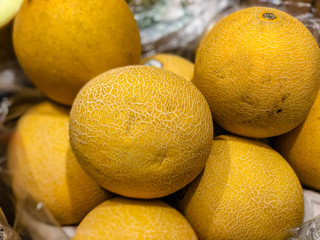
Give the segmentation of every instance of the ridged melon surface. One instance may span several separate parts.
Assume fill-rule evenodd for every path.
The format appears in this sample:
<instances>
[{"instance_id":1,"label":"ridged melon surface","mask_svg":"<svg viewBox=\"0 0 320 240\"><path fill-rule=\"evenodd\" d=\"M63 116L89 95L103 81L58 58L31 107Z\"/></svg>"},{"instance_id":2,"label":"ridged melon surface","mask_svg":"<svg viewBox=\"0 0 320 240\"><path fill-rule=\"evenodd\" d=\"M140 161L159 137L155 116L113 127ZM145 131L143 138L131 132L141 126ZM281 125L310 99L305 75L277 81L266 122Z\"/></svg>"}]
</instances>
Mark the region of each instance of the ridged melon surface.
<instances>
[{"instance_id":1,"label":"ridged melon surface","mask_svg":"<svg viewBox=\"0 0 320 240\"><path fill-rule=\"evenodd\" d=\"M320 127L320 96L319 93L305 121L296 128L285 134L272 138L271 145L283 155L296 172L302 184L306 187L319 191L320 189Z\"/></svg>"},{"instance_id":2,"label":"ridged melon surface","mask_svg":"<svg viewBox=\"0 0 320 240\"><path fill-rule=\"evenodd\" d=\"M70 119L70 137L71 145L78 160L85 170L103 187L118 194L130 197L143 198L152 198L161 197L172 193L183 187L190 182L200 173L210 153L213 136L213 124L210 109L204 97L193 84L182 77L160 68L147 66L137 65L110 70L96 77L83 87L76 98L71 110Z\"/></svg>"},{"instance_id":3,"label":"ridged melon surface","mask_svg":"<svg viewBox=\"0 0 320 240\"><path fill-rule=\"evenodd\" d=\"M72 151L69 140L69 109L47 101L34 106L19 119L17 126L10 141L8 149L8 166L9 172L12 177L12 185L15 196L22 201L31 196L36 201L45 205L60 224L65 225L75 224L79 223L86 214L100 203L112 195L99 187L86 173L78 163Z\"/></svg>"},{"instance_id":4,"label":"ridged melon surface","mask_svg":"<svg viewBox=\"0 0 320 240\"><path fill-rule=\"evenodd\" d=\"M284 12L276 9L263 7L252 7L243 9L229 15L216 23L201 42L196 54L195 71L193 82L205 96L210 106L215 121L227 131L240 135L256 138L265 138L282 134L291 130L303 121L307 115L314 101L320 85L320 49L315 39L309 30L295 18Z\"/></svg>"},{"instance_id":5,"label":"ridged melon surface","mask_svg":"<svg viewBox=\"0 0 320 240\"><path fill-rule=\"evenodd\" d=\"M302 187L294 171L280 154L264 143L258 141L230 135L222 135L214 138L211 154L202 173L187 187L185 196L180 200L181 211L191 223L200 239L211 240L250 240L285 239L286 232L291 228L299 226L303 222L304 204Z\"/></svg>"},{"instance_id":6,"label":"ridged melon surface","mask_svg":"<svg viewBox=\"0 0 320 240\"><path fill-rule=\"evenodd\" d=\"M184 216L171 206L159 200L145 200L129 199L118 197L106 201L95 208L84 218L77 228L73 240L130 240L134 239L165 240L196 240L198 239L193 229Z\"/></svg>"}]
</instances>

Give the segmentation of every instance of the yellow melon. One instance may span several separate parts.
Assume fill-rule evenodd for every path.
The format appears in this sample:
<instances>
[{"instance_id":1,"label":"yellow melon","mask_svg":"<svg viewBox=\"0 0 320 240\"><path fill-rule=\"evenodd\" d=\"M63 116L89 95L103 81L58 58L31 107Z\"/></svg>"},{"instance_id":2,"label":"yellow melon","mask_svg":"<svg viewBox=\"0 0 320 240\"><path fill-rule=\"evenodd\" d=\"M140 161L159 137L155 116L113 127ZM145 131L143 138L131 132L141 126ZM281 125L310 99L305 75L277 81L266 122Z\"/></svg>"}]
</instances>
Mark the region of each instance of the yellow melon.
<instances>
[{"instance_id":1,"label":"yellow melon","mask_svg":"<svg viewBox=\"0 0 320 240\"><path fill-rule=\"evenodd\" d=\"M316 190L320 190L320 121L320 96L319 93L305 121L296 128L285 134L272 138L271 141L272 146L288 161L295 171L303 185Z\"/></svg>"},{"instance_id":2,"label":"yellow melon","mask_svg":"<svg viewBox=\"0 0 320 240\"><path fill-rule=\"evenodd\" d=\"M144 198L157 198L173 193L190 182L200 173L210 153L213 135L213 123L209 107L205 99L198 89L189 81L169 71L155 67L140 65L119 68L108 71L94 78L83 87L77 96L72 107L70 115L70 139L71 145L78 160L83 167L101 186L115 193L129 197Z\"/></svg>"},{"instance_id":3,"label":"yellow melon","mask_svg":"<svg viewBox=\"0 0 320 240\"><path fill-rule=\"evenodd\" d=\"M139 64L143 64L149 66L159 67L173 72L181 76L190 81L192 80L194 72L194 64L190 61L178 55L173 54L169 53L159 53L153 55L149 57L142 58Z\"/></svg>"},{"instance_id":4,"label":"yellow melon","mask_svg":"<svg viewBox=\"0 0 320 240\"><path fill-rule=\"evenodd\" d=\"M107 70L117 67L139 63L141 51L140 37L138 27L130 8L124 0L100 0L90 1L90 5L87 0L24 0L23 4L14 21L13 38L14 48L18 59L23 69L34 84L50 98L62 104L71 105L79 89L90 79Z\"/></svg>"},{"instance_id":5,"label":"yellow melon","mask_svg":"<svg viewBox=\"0 0 320 240\"><path fill-rule=\"evenodd\" d=\"M196 240L198 239L193 229L185 217L174 208L167 204L159 200L145 200L129 199L121 197L117 197L106 201L102 203L90 212L77 227L73 240L113 240L152 239L157 240L162 239L173 240L171 239L182 240Z\"/></svg>"},{"instance_id":6,"label":"yellow melon","mask_svg":"<svg viewBox=\"0 0 320 240\"><path fill-rule=\"evenodd\" d=\"M12 178L12 186L16 197L23 200L29 196L45 205L60 224L65 225L75 224L81 221L84 216L93 208L112 195L102 189L86 174L77 161L71 149L68 132L69 126L69 109L50 102L43 102L36 105L26 112L19 120L13 135L9 142L8 153L8 168Z\"/></svg>"},{"instance_id":7,"label":"yellow melon","mask_svg":"<svg viewBox=\"0 0 320 240\"><path fill-rule=\"evenodd\" d=\"M0 3L0 30L10 23L12 21L19 10L23 0L1 0Z\"/></svg>"},{"instance_id":8,"label":"yellow melon","mask_svg":"<svg viewBox=\"0 0 320 240\"><path fill-rule=\"evenodd\" d=\"M295 18L284 12L276 9L263 7L252 7L243 9L231 14L217 22L202 41L196 53L195 68L193 83L197 86L207 99L213 115L213 119L221 126L227 130L238 135L256 138L265 138L282 134L291 130L302 122L307 115L314 101L320 85L320 49L315 39L308 29Z\"/></svg>"},{"instance_id":9,"label":"yellow melon","mask_svg":"<svg viewBox=\"0 0 320 240\"><path fill-rule=\"evenodd\" d=\"M299 226L303 222L304 204L302 187L294 171L280 154L263 142L230 135L220 135L214 139L211 154L202 173L186 188L186 192L179 203L182 212L194 228L200 239L213 240L227 239L232 240L244 240L283 239L289 229Z\"/></svg>"}]
</instances>

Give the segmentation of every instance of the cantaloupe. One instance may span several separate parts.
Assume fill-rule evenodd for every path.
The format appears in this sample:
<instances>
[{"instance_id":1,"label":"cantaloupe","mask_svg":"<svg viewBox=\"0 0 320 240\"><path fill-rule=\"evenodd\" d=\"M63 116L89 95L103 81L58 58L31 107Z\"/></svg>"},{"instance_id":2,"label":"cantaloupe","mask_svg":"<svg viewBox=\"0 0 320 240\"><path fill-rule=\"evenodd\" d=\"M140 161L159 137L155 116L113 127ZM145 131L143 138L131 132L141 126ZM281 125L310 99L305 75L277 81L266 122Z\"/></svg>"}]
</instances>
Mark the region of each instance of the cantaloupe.
<instances>
[{"instance_id":1,"label":"cantaloupe","mask_svg":"<svg viewBox=\"0 0 320 240\"><path fill-rule=\"evenodd\" d=\"M46 101L34 106L23 115L18 121L17 126L10 140L8 148L8 168L12 181L12 187L16 198L23 201L31 196L36 202L43 203L56 220L63 225L78 224L86 214L93 208L103 201L112 196L112 195L98 186L86 173L77 161L72 151L69 140L69 113L70 109L56 104L52 102Z\"/></svg>"},{"instance_id":2,"label":"cantaloupe","mask_svg":"<svg viewBox=\"0 0 320 240\"><path fill-rule=\"evenodd\" d=\"M189 81L169 71L155 67L138 65L118 68L106 72L89 81L81 90L75 100L70 113L70 142L77 159L84 169L103 187L112 192L129 197L142 198L158 198L171 194L191 182L202 170L211 150L213 135L213 123L209 106L201 92Z\"/></svg>"},{"instance_id":3,"label":"cantaloupe","mask_svg":"<svg viewBox=\"0 0 320 240\"><path fill-rule=\"evenodd\" d=\"M262 142L231 135L221 135L214 138L211 154L202 173L186 188L184 196L180 199L179 204L181 210L194 228L199 238L209 240L220 240L224 239L235 240L251 240L284 239L289 230L298 226L303 222L304 206L303 191L298 178L292 168L280 154L269 146Z\"/></svg>"},{"instance_id":4,"label":"cantaloupe","mask_svg":"<svg viewBox=\"0 0 320 240\"><path fill-rule=\"evenodd\" d=\"M243 9L231 14L217 22L201 42L196 54L193 83L197 86L207 99L213 115L213 119L223 128L235 134L255 138L266 138L286 133L299 125L306 117L314 101L320 86L320 50L316 40L307 27L300 22L294 17L282 11L273 8L259 7L251 7Z\"/></svg>"},{"instance_id":5,"label":"cantaloupe","mask_svg":"<svg viewBox=\"0 0 320 240\"><path fill-rule=\"evenodd\" d=\"M198 239L193 229L190 224L182 214L172 207L160 200L141 200L118 197L106 201L102 203L90 212L77 227L73 240L97 240L144 239L157 240L161 239L166 240L196 240Z\"/></svg>"}]
</instances>

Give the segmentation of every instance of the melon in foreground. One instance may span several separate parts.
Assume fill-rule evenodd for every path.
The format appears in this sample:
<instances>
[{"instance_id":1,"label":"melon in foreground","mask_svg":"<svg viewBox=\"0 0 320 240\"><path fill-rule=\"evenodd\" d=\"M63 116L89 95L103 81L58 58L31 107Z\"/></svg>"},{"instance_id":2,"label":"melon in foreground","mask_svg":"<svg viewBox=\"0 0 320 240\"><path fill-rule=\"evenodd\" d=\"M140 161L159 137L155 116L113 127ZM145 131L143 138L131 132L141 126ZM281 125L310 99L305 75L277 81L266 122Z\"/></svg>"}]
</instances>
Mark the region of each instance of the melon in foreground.
<instances>
[{"instance_id":1,"label":"melon in foreground","mask_svg":"<svg viewBox=\"0 0 320 240\"><path fill-rule=\"evenodd\" d=\"M70 109L46 101L34 106L23 115L18 121L17 126L10 141L8 149L8 168L12 178L12 185L15 197L19 200L23 200L30 196L37 202L41 202L45 205L56 220L62 225L78 224L86 214L100 203L112 195L99 187L87 174L81 167L77 161L72 151L69 140L69 113Z\"/></svg>"},{"instance_id":2,"label":"melon in foreground","mask_svg":"<svg viewBox=\"0 0 320 240\"><path fill-rule=\"evenodd\" d=\"M284 239L289 229L297 227L303 222L304 204L302 187L294 171L280 154L264 143L257 141L229 135L220 135L213 140L212 152L203 171L186 189L185 195L181 198L179 203L182 212L194 228L200 239L213 240L229 239L234 240L251 240Z\"/></svg>"},{"instance_id":3,"label":"melon in foreground","mask_svg":"<svg viewBox=\"0 0 320 240\"><path fill-rule=\"evenodd\" d=\"M200 172L203 168L211 150L213 135L213 123L209 107L203 95L191 82L173 73L160 68L139 65L119 68L108 71L93 79L84 86L77 96L72 107L70 115L70 142L77 159L82 166L100 185L108 190L127 197L144 198L156 198L168 195L180 189L192 181Z\"/></svg>"},{"instance_id":4,"label":"melon in foreground","mask_svg":"<svg viewBox=\"0 0 320 240\"><path fill-rule=\"evenodd\" d=\"M170 240L174 239L179 240L196 240L198 239L193 229L190 224L183 215L174 208L160 200L145 200L129 199L121 197L117 197L106 201L100 204L87 215L79 225L76 230L73 240L100 240L139 239Z\"/></svg>"}]
</instances>

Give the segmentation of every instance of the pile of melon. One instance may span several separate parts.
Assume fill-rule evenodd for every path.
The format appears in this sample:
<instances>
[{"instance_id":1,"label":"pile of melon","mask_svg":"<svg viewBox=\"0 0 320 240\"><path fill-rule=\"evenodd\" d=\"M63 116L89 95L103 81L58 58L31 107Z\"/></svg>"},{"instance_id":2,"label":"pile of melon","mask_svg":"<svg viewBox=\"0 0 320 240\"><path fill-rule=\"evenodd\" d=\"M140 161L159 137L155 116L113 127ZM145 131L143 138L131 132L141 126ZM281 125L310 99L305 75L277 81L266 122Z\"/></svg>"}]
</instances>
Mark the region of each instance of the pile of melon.
<instances>
[{"instance_id":1,"label":"pile of melon","mask_svg":"<svg viewBox=\"0 0 320 240\"><path fill-rule=\"evenodd\" d=\"M75 226L75 231L71 238L75 240L87 239L196 239L235 240L288 239L291 230L301 225L304 219L304 204L303 187L320 191L320 129L320 99L317 95L320 87L320 50L316 40L306 26L289 14L274 8L262 7L243 8L221 19L202 37L193 60L169 53L159 53L146 57L141 54L139 29L127 2L123 0L97 0L89 2L82 0L25 0L15 15L12 25L12 36L14 51L21 67L35 87L46 96L45 101L35 104L18 119L8 145L7 167L14 196L18 203L30 198L44 205L60 226Z\"/></svg>"}]
</instances>

